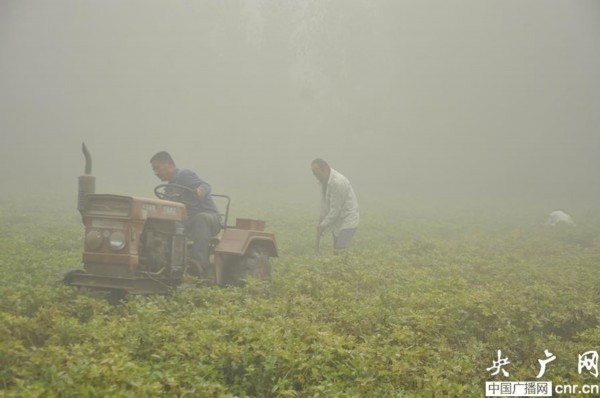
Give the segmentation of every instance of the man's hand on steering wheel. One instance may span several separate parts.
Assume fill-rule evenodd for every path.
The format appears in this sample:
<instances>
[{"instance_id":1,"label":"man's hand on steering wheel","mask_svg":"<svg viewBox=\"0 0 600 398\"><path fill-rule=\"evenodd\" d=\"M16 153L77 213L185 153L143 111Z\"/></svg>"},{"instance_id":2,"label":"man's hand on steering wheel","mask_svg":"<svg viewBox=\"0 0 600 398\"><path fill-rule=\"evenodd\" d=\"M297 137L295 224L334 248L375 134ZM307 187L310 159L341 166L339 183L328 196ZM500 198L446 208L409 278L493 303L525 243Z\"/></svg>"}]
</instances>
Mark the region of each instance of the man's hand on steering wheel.
<instances>
[{"instance_id":1,"label":"man's hand on steering wheel","mask_svg":"<svg viewBox=\"0 0 600 398\"><path fill-rule=\"evenodd\" d=\"M188 205L192 205L189 200L185 200L183 195L186 191L192 193L194 197L198 197L197 189L193 189L186 186L181 185L177 184L161 184L155 187L154 192L157 198L164 200L174 201L182 203Z\"/></svg>"}]
</instances>

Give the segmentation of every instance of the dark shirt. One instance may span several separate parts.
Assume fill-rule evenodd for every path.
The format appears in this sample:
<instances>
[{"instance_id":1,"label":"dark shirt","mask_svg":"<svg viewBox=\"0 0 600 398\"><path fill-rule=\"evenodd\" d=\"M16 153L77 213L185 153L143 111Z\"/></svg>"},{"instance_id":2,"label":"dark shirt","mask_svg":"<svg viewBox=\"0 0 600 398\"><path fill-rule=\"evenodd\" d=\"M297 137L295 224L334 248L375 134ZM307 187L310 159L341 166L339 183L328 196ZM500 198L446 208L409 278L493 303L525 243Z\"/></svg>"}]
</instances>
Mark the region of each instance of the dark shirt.
<instances>
[{"instance_id":1,"label":"dark shirt","mask_svg":"<svg viewBox=\"0 0 600 398\"><path fill-rule=\"evenodd\" d=\"M204 199L200 201L195 192L186 191L182 192L182 198L186 203L188 215L190 217L202 212L214 213L218 214L218 210L210 194L211 190L210 185L201 179L199 177L196 173L188 169L176 169L175 176L168 182L171 184L183 185L194 190L199 187L204 191L205 195Z\"/></svg>"}]
</instances>

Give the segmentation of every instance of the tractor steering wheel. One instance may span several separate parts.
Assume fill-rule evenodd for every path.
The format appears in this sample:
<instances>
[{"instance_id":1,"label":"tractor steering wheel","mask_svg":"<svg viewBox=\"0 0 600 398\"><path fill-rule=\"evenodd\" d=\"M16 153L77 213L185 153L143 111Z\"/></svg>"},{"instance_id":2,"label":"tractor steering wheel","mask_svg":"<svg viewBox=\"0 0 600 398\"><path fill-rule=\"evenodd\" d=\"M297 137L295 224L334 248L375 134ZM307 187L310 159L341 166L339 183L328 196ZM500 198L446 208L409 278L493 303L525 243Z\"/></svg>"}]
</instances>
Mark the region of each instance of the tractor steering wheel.
<instances>
[{"instance_id":1,"label":"tractor steering wheel","mask_svg":"<svg viewBox=\"0 0 600 398\"><path fill-rule=\"evenodd\" d=\"M183 195L186 191L196 195L196 191L189 187L177 184L160 184L154 188L154 192L157 198L164 200L174 201L182 203L186 205L194 205L188 200L184 199Z\"/></svg>"}]
</instances>

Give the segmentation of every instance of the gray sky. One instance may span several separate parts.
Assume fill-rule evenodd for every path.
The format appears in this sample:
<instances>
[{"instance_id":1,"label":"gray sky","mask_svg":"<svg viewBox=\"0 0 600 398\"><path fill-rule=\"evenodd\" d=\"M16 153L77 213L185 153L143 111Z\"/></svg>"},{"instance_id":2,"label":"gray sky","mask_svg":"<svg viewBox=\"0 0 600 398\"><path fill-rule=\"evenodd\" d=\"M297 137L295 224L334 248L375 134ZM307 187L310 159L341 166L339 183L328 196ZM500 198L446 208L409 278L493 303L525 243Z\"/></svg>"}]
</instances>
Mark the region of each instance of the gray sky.
<instances>
[{"instance_id":1,"label":"gray sky","mask_svg":"<svg viewBox=\"0 0 600 398\"><path fill-rule=\"evenodd\" d=\"M565 203L600 199L600 73L600 3L596 1L476 1L318 0L159 1L5 0L0 3L0 186L3 194L26 190L76 190L77 176L84 170L80 144L85 141L93 154L98 191L150 195L157 182L147 162L156 151L169 150L179 166L194 169L220 192L246 188L304 192L316 189L308 163L320 156L352 180L359 197L389 191L407 195L485 197L553 197Z\"/></svg>"}]
</instances>

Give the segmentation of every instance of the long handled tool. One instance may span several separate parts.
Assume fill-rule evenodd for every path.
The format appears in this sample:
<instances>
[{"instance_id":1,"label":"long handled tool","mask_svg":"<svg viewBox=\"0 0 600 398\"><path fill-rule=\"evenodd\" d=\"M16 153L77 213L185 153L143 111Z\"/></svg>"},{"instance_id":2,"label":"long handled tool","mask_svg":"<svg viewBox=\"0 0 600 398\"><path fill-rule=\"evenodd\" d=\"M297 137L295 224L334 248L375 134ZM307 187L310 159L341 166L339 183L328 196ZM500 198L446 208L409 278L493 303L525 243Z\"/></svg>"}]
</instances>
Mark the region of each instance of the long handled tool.
<instances>
[{"instance_id":1,"label":"long handled tool","mask_svg":"<svg viewBox=\"0 0 600 398\"><path fill-rule=\"evenodd\" d=\"M315 246L315 252L318 256L320 253L320 245L322 233L321 231L317 231Z\"/></svg>"}]
</instances>

